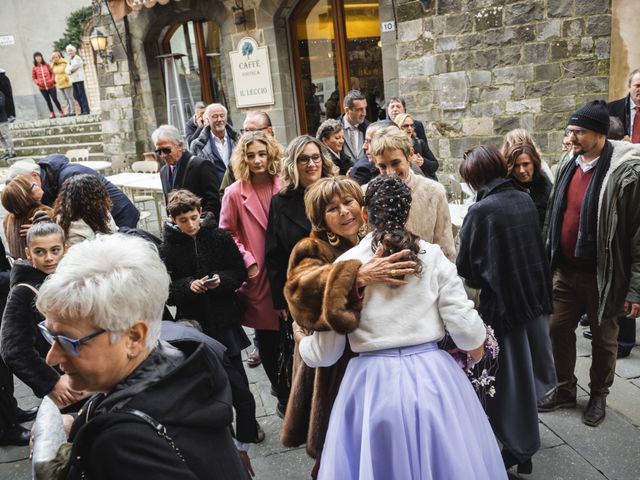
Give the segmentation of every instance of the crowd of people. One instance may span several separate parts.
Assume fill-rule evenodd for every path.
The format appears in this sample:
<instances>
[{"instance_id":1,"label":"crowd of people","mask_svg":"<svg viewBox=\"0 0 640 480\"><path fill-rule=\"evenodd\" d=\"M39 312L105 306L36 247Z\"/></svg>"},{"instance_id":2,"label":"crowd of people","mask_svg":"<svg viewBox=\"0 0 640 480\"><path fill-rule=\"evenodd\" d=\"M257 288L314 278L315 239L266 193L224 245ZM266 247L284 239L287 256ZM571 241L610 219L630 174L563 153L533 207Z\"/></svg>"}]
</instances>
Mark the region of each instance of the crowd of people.
<instances>
[{"instance_id":1,"label":"crowd of people","mask_svg":"<svg viewBox=\"0 0 640 480\"><path fill-rule=\"evenodd\" d=\"M301 135L282 147L267 112L248 112L239 133L231 127L223 104L199 105L182 134L175 126L162 125L152 133L168 215L161 239L137 228L138 213L125 194L100 175L54 154L37 163L14 163L2 196L5 232L12 264L1 265L0 282L4 314L0 331L0 379L6 399L0 401L0 444L25 444L30 433L18 424L35 413L19 410L12 396L12 373L25 382L37 396L48 395L67 416L69 478L211 478L241 479L253 474L249 447L265 439L240 353L253 344L246 331L254 330L253 350L246 367L262 365L277 403L276 412L283 420L279 441L288 448L303 445L316 463L309 475L316 479L399 478L506 478L509 467L530 474L540 442L538 412L576 407L575 329L585 313L592 338L591 392L582 420L594 428L604 420L617 357L625 355L629 337L618 339L620 327L640 315L640 147L640 109L640 70L629 76L630 92L618 122L606 101L590 101L570 116L563 143L565 153L552 172L528 131L510 131L501 149L481 144L464 153L458 173L475 194L455 242L445 188L437 180L438 161L430 148L424 126L408 112L403 98L389 100L386 121L366 122L367 100L358 90L345 95L343 116L319 124L316 136Z\"/></svg>"},{"instance_id":2,"label":"crowd of people","mask_svg":"<svg viewBox=\"0 0 640 480\"><path fill-rule=\"evenodd\" d=\"M70 44L65 49L69 59L65 58L61 51L53 51L48 64L41 52L34 52L33 56L32 79L47 103L50 119L56 118L56 109L59 117L76 116L76 110L74 100L79 104L80 115L88 115L90 111L84 85L84 73L83 60L77 53L76 47ZM62 105L59 100L58 93L63 100Z\"/></svg>"}]
</instances>

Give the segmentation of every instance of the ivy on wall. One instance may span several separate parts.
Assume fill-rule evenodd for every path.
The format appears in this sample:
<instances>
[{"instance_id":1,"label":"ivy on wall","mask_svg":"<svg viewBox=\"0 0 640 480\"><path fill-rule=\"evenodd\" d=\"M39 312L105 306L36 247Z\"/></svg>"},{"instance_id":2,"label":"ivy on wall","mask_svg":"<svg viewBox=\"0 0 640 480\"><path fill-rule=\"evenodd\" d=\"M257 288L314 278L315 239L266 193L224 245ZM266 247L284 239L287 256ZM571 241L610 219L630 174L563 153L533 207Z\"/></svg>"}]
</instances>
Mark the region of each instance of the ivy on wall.
<instances>
[{"instance_id":1,"label":"ivy on wall","mask_svg":"<svg viewBox=\"0 0 640 480\"><path fill-rule=\"evenodd\" d=\"M87 24L90 20L93 13L93 9L91 6L87 6L74 11L67 18L66 29L62 37L53 43L54 50L64 52L65 47L70 44L74 45L78 50L82 45L82 38Z\"/></svg>"}]
</instances>

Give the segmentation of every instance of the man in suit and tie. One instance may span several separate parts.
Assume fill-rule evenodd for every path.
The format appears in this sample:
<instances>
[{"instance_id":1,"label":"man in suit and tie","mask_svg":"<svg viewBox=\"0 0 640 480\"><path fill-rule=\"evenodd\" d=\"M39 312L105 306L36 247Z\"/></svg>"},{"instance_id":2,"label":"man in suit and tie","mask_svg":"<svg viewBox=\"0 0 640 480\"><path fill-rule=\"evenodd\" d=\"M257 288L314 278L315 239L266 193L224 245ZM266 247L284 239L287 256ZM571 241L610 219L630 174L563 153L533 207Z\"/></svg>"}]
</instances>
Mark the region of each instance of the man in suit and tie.
<instances>
[{"instance_id":1,"label":"man in suit and tie","mask_svg":"<svg viewBox=\"0 0 640 480\"><path fill-rule=\"evenodd\" d=\"M345 137L344 152L350 159L353 165L361 158L367 158L363 148L366 130L370 122L366 120L367 105L367 101L364 95L358 90L350 90L344 98L344 113L340 119L343 125Z\"/></svg>"},{"instance_id":2,"label":"man in suit and tie","mask_svg":"<svg viewBox=\"0 0 640 480\"><path fill-rule=\"evenodd\" d=\"M629 75L628 80L629 94L625 97L611 102L607 105L610 116L618 117L621 121L624 127L625 134L628 135L632 143L640 143L640 69L634 69Z\"/></svg>"},{"instance_id":3,"label":"man in suit and tie","mask_svg":"<svg viewBox=\"0 0 640 480\"><path fill-rule=\"evenodd\" d=\"M202 199L202 210L213 212L219 218L221 204L218 190L220 185L215 169L214 163L204 158L195 156L185 149L184 140L178 129L170 125L161 125L152 133L152 140L156 148L155 153L167 163L161 168L160 175L166 205L168 194L173 190L186 189Z\"/></svg>"},{"instance_id":4,"label":"man in suit and tie","mask_svg":"<svg viewBox=\"0 0 640 480\"><path fill-rule=\"evenodd\" d=\"M199 133L194 134L194 139L190 145L189 150L195 155L210 160L214 166L219 185L222 181L229 163L238 135L227 123L227 110L222 104L214 103L207 106L204 114L207 124L201 129Z\"/></svg>"}]
</instances>

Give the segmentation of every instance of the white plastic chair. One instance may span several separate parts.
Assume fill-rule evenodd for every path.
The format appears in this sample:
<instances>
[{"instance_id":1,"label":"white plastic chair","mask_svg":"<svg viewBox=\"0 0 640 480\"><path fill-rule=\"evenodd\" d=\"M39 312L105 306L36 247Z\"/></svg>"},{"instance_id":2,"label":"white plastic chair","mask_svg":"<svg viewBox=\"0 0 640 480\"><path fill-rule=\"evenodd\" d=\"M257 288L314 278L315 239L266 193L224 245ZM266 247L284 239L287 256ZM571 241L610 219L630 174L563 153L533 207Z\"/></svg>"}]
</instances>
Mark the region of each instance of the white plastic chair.
<instances>
[{"instance_id":1,"label":"white plastic chair","mask_svg":"<svg viewBox=\"0 0 640 480\"><path fill-rule=\"evenodd\" d=\"M132 190L132 199L135 204L145 209L147 202L153 202L156 211L158 227L161 235L162 231L162 207L163 197L161 193L149 190ZM135 161L131 166L132 171L136 173L143 173L148 174L157 173L158 169L158 163L150 160ZM141 215L140 220L147 229L148 226L148 220L150 216L150 212L141 209Z\"/></svg>"},{"instance_id":2,"label":"white plastic chair","mask_svg":"<svg viewBox=\"0 0 640 480\"><path fill-rule=\"evenodd\" d=\"M89 161L89 150L85 148L79 149L72 149L67 151L65 155L66 155L70 162L85 161Z\"/></svg>"}]
</instances>

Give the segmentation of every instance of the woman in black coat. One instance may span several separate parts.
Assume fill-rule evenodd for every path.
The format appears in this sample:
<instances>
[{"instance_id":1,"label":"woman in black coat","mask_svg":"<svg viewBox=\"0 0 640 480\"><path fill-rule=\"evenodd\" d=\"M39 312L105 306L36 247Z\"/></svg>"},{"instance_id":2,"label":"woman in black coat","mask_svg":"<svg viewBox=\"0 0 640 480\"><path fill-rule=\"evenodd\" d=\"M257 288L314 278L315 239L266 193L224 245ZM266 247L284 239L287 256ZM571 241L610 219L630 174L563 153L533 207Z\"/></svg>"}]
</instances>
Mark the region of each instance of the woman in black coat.
<instances>
[{"instance_id":1,"label":"woman in black coat","mask_svg":"<svg viewBox=\"0 0 640 480\"><path fill-rule=\"evenodd\" d=\"M281 318L288 317L287 304L284 293L290 254L298 241L308 236L311 230L311 225L305 213L304 196L305 189L321 178L334 175L338 170L323 152L324 148L323 144L315 138L304 134L294 139L289 145L281 166L280 181L282 191L273 196L271 201L265 240L265 260L268 280L271 288L274 309L280 310ZM277 395L278 399L277 414L283 419L289 395L288 385L279 385ZM262 344L267 340L261 339L260 349L277 347L280 340L280 333L275 331L268 347ZM290 386L291 378L283 382Z\"/></svg>"},{"instance_id":2,"label":"woman in black coat","mask_svg":"<svg viewBox=\"0 0 640 480\"><path fill-rule=\"evenodd\" d=\"M509 177L513 178L519 186L529 194L535 205L537 210L541 228L543 227L548 203L552 188L552 184L550 180L541 168L542 162L536 148L528 142L519 142L512 145L507 151L506 158L508 173Z\"/></svg>"},{"instance_id":3,"label":"woman in black coat","mask_svg":"<svg viewBox=\"0 0 640 480\"><path fill-rule=\"evenodd\" d=\"M537 403L556 383L555 372L549 334L548 317L552 310L550 270L544 248L536 209L530 197L519 188L512 179L503 178L507 175L506 162L498 150L490 146L478 146L466 153L460 168L461 177L477 192L477 202L470 207L460 231L460 250L456 262L458 273L470 286L481 290L478 310L486 324L494 329L500 348L495 385L495 396L486 398L486 411L495 434L503 446L503 459L507 468L517 464L519 473L531 473L531 458L540 446Z\"/></svg>"},{"instance_id":4,"label":"woman in black coat","mask_svg":"<svg viewBox=\"0 0 640 480\"><path fill-rule=\"evenodd\" d=\"M422 164L419 165L422 172L426 177L437 181L436 171L438 170L439 164L433 153L430 149L427 141L419 138L416 135L415 121L411 115L405 113L396 115L394 122L411 138L413 145L414 155L419 155L422 160Z\"/></svg>"}]
</instances>

